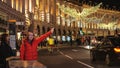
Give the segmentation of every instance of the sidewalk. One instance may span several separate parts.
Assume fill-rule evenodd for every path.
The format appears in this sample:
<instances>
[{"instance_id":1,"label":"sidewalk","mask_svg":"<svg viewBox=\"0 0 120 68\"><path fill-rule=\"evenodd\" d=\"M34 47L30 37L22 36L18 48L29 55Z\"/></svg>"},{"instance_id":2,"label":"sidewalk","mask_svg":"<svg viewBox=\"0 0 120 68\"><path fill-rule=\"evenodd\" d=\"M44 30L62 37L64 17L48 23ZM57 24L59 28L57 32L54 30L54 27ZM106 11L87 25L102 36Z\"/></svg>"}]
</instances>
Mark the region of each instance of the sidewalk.
<instances>
[{"instance_id":1,"label":"sidewalk","mask_svg":"<svg viewBox=\"0 0 120 68\"><path fill-rule=\"evenodd\" d=\"M59 45L55 46L55 48L67 48L72 46L69 45L61 44L57 44ZM43 49L47 49L49 47L47 46L41 46L43 47L39 46L38 49L39 50Z\"/></svg>"},{"instance_id":2,"label":"sidewalk","mask_svg":"<svg viewBox=\"0 0 120 68\"><path fill-rule=\"evenodd\" d=\"M58 47L59 48L71 48L78 47L90 50L92 48L94 47L92 46L88 46L90 45L85 46L84 44L84 46L82 45L78 46L74 45L70 46L69 44L58 44L57 47L55 47L56 49ZM41 48L39 45L38 50L45 49L49 48L46 46L45 48L45 46Z\"/></svg>"}]
</instances>

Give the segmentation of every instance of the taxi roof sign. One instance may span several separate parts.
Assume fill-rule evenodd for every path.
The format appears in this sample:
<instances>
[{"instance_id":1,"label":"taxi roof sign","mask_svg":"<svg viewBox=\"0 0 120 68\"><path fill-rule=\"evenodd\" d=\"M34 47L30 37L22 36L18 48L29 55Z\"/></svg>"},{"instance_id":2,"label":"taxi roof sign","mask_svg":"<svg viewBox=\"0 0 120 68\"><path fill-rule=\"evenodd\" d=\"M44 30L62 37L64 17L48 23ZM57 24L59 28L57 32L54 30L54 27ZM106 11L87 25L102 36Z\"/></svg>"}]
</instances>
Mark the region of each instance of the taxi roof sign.
<instances>
[{"instance_id":1,"label":"taxi roof sign","mask_svg":"<svg viewBox=\"0 0 120 68\"><path fill-rule=\"evenodd\" d=\"M8 20L8 22L16 22L16 20Z\"/></svg>"}]
</instances>

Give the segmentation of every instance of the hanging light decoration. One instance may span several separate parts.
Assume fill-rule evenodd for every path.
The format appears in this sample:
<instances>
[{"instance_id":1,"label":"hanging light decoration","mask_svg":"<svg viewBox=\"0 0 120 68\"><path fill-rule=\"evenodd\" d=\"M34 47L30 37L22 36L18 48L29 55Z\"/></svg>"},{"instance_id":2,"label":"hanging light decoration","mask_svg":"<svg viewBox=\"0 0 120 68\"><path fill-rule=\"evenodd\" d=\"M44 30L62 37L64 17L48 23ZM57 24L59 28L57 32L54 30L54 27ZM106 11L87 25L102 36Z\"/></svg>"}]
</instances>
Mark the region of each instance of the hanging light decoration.
<instances>
[{"instance_id":1,"label":"hanging light decoration","mask_svg":"<svg viewBox=\"0 0 120 68\"><path fill-rule=\"evenodd\" d=\"M107 24L102 20L105 18L106 14L105 14L100 18L95 17L91 17L89 18L88 16L98 11L100 7L102 4L103 3L100 3L97 5L93 7L87 8L85 8L81 11L83 12L78 12L76 9L68 7L69 6L65 7L64 5L59 5L61 4L57 3L58 7L62 12L66 14L70 17L71 17L71 22L75 21L79 21L86 22L83 24L92 23L100 23L96 25L100 27L98 28L105 29L112 29L113 30L117 28L117 25L116 25L118 21L116 20L118 19L112 20L108 20L110 21L112 22L107 22ZM66 20L67 21L69 18L66 19Z\"/></svg>"},{"instance_id":2,"label":"hanging light decoration","mask_svg":"<svg viewBox=\"0 0 120 68\"><path fill-rule=\"evenodd\" d=\"M107 23L101 23L97 25L101 28L102 27L105 29L112 29L112 30L116 29L116 27L117 21L113 22L110 22L106 24Z\"/></svg>"},{"instance_id":3,"label":"hanging light decoration","mask_svg":"<svg viewBox=\"0 0 120 68\"><path fill-rule=\"evenodd\" d=\"M65 7L64 5L59 5L61 4L57 3L59 9L66 14L74 18L76 18L76 20L79 20L85 18L89 15L96 12L99 8L102 3L99 4L93 7L89 8L84 8L82 12L81 13L76 10L76 9L68 7L69 6Z\"/></svg>"},{"instance_id":4,"label":"hanging light decoration","mask_svg":"<svg viewBox=\"0 0 120 68\"><path fill-rule=\"evenodd\" d=\"M101 4L102 6L102 3L99 3L99 4L93 7L89 8L84 8L82 12L80 14L81 17L84 18L91 14L96 12L100 7Z\"/></svg>"},{"instance_id":5,"label":"hanging light decoration","mask_svg":"<svg viewBox=\"0 0 120 68\"><path fill-rule=\"evenodd\" d=\"M81 19L81 21L85 21L87 23L101 23L106 15L105 13L101 18L94 17L86 18L88 17Z\"/></svg>"}]
</instances>

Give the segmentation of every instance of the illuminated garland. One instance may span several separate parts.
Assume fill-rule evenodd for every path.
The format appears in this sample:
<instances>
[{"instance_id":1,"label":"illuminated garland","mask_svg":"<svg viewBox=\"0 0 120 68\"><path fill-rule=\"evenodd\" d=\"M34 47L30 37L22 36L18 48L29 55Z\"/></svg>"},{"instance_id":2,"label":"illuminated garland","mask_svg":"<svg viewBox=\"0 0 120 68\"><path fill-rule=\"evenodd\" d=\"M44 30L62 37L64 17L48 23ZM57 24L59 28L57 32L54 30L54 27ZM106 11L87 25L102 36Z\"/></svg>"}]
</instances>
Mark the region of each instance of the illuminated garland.
<instances>
[{"instance_id":1,"label":"illuminated garland","mask_svg":"<svg viewBox=\"0 0 120 68\"><path fill-rule=\"evenodd\" d=\"M61 4L57 3L59 9L66 14L69 15L70 18L66 18L65 21L72 21L70 22L76 21L80 21L88 23L99 23L98 26L98 27L106 29L115 29L117 26L116 27L117 21L113 22L115 21L111 22L110 22L107 24L103 23L103 20L106 14L105 14L99 19L96 17L92 17L90 18L86 17L93 13L97 12L97 10L101 7L99 6L103 3L101 3L93 7L89 8L84 8L82 12L80 13L81 12L77 12L77 10L73 8L67 7L69 6L65 7L64 5L59 5ZM62 15L62 17L63 17L63 16Z\"/></svg>"},{"instance_id":2,"label":"illuminated garland","mask_svg":"<svg viewBox=\"0 0 120 68\"><path fill-rule=\"evenodd\" d=\"M80 13L81 12L77 12L77 10L69 7L65 7L64 5L61 6L58 2L57 4L59 9L66 14L72 17L76 18L76 20L80 20L82 17L82 19L87 17L89 15L96 12L99 8L102 3L99 4L94 7L88 8L84 8L82 12Z\"/></svg>"},{"instance_id":3,"label":"illuminated garland","mask_svg":"<svg viewBox=\"0 0 120 68\"><path fill-rule=\"evenodd\" d=\"M106 15L105 13L101 18L98 19L97 17L93 17L89 18L85 17L87 18L81 18L82 23L83 22L90 23L102 23L104 18ZM72 17L66 17L65 20L66 21L70 20L71 22L76 21L76 19ZM61 16L62 18L64 17L62 16ZM78 21L80 21L79 19Z\"/></svg>"},{"instance_id":4,"label":"illuminated garland","mask_svg":"<svg viewBox=\"0 0 120 68\"><path fill-rule=\"evenodd\" d=\"M57 4L59 9L66 14L70 16L75 18L79 17L78 13L77 13L76 9L72 9L68 7L63 6L65 5L60 6L58 2Z\"/></svg>"},{"instance_id":5,"label":"illuminated garland","mask_svg":"<svg viewBox=\"0 0 120 68\"><path fill-rule=\"evenodd\" d=\"M84 18L91 14L96 12L99 8L102 3L99 4L94 7L88 8L84 8L82 12L80 14L81 17Z\"/></svg>"},{"instance_id":6,"label":"illuminated garland","mask_svg":"<svg viewBox=\"0 0 120 68\"><path fill-rule=\"evenodd\" d=\"M117 24L116 26L117 22L117 21L113 22L110 22L106 24L107 23L101 23L97 25L101 28L108 29L112 29L116 28Z\"/></svg>"},{"instance_id":7,"label":"illuminated garland","mask_svg":"<svg viewBox=\"0 0 120 68\"><path fill-rule=\"evenodd\" d=\"M101 18L98 19L97 17L93 17L89 18L85 17L87 18L82 18L81 21L85 21L87 23L101 23L106 15L105 13Z\"/></svg>"}]
</instances>

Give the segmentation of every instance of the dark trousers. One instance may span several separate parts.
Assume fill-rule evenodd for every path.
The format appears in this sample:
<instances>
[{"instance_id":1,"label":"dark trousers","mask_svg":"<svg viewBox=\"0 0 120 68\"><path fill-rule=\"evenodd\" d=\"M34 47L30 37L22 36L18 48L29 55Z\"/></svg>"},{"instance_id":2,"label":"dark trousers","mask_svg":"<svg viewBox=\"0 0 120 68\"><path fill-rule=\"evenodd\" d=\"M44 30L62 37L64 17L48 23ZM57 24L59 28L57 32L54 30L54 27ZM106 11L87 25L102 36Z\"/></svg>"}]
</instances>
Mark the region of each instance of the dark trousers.
<instances>
[{"instance_id":1,"label":"dark trousers","mask_svg":"<svg viewBox=\"0 0 120 68\"><path fill-rule=\"evenodd\" d=\"M0 60L0 68L9 68L8 62L4 59Z\"/></svg>"}]
</instances>

